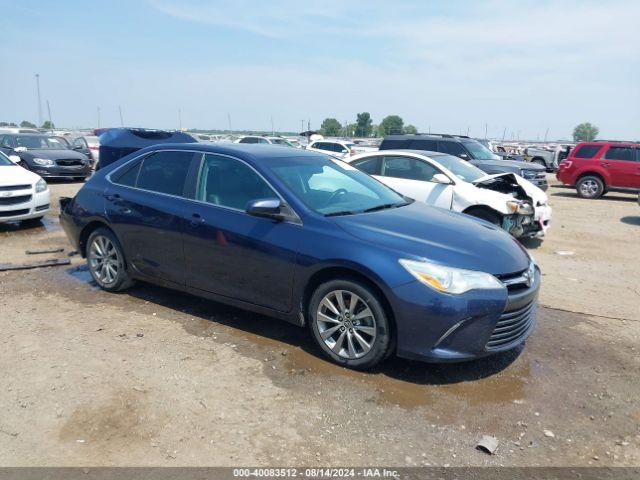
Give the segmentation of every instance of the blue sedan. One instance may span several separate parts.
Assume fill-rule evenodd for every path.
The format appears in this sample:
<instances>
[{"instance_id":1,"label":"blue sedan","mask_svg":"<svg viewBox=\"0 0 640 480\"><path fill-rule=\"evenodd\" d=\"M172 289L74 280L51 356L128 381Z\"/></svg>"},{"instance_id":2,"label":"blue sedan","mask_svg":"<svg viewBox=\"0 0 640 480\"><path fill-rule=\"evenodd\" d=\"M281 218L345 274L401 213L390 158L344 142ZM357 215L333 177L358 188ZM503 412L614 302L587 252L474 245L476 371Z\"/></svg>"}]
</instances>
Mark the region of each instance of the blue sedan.
<instances>
[{"instance_id":1,"label":"blue sedan","mask_svg":"<svg viewBox=\"0 0 640 480\"><path fill-rule=\"evenodd\" d=\"M516 347L523 343L533 329L541 273L525 250L508 234L483 221L414 202L345 163L322 154L274 146L211 144L164 144L140 150L97 172L72 199L61 199L61 222L72 244L86 258L91 275L100 288L112 292L124 290L137 280L154 283L278 318L307 328L322 352L336 363L356 369L369 369L393 353L401 357L437 362L466 361Z\"/></svg>"}]
</instances>

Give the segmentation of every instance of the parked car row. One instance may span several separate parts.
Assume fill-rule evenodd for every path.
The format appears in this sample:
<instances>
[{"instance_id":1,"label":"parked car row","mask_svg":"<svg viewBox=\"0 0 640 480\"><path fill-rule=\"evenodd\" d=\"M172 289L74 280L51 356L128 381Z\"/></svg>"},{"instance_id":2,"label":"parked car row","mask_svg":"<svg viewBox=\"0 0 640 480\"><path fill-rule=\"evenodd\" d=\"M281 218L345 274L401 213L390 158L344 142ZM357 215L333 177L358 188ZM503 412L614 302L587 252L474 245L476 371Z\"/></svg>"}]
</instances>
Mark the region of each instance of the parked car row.
<instances>
[{"instance_id":1,"label":"parked car row","mask_svg":"<svg viewBox=\"0 0 640 480\"><path fill-rule=\"evenodd\" d=\"M84 258L95 282L106 291L125 291L136 279L150 282L279 318L306 328L321 351L333 362L356 369L372 368L390 355L436 362L465 361L509 350L521 345L534 329L540 270L524 248L504 230L483 220L427 205L389 187L352 165L369 160L381 162L378 178L385 182L398 177L384 175L406 168L408 159L419 161L410 168L432 169L435 183L451 189L451 198L467 196L467 191L483 188L518 211L526 202L491 189L492 178L485 187L472 183L479 170L450 155L392 150L350 158L351 164L321 153L271 145L169 143L143 148L99 169L72 198L60 199L60 221L69 239ZM404 159L385 162L388 155ZM511 178L504 183L510 185L519 182Z\"/></svg>"},{"instance_id":2,"label":"parked car row","mask_svg":"<svg viewBox=\"0 0 640 480\"><path fill-rule=\"evenodd\" d=\"M92 174L92 164L89 158L82 153L70 149L66 143L58 137L50 135L25 133L27 134L0 134L0 150L19 165L45 178L70 178L83 180Z\"/></svg>"}]
</instances>

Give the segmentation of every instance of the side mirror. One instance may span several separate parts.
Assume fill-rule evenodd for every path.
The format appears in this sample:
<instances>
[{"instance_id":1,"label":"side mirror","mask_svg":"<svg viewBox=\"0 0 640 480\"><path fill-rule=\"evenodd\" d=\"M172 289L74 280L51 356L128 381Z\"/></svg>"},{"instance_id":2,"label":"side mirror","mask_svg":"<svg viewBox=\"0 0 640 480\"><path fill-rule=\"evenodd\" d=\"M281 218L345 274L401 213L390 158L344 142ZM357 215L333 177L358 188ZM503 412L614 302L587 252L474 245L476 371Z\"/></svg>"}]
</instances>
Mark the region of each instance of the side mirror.
<instances>
[{"instance_id":1,"label":"side mirror","mask_svg":"<svg viewBox=\"0 0 640 480\"><path fill-rule=\"evenodd\" d=\"M83 150L84 148L83 146L79 145L73 145L72 148L74 150Z\"/></svg>"},{"instance_id":2,"label":"side mirror","mask_svg":"<svg viewBox=\"0 0 640 480\"><path fill-rule=\"evenodd\" d=\"M28 148L20 146L22 147L17 147L13 149L14 152L19 153L27 151L27 149Z\"/></svg>"},{"instance_id":3,"label":"side mirror","mask_svg":"<svg viewBox=\"0 0 640 480\"><path fill-rule=\"evenodd\" d=\"M9 155L8 157L13 163L18 164L21 162L21 158L17 155Z\"/></svg>"},{"instance_id":4,"label":"side mirror","mask_svg":"<svg viewBox=\"0 0 640 480\"><path fill-rule=\"evenodd\" d=\"M263 199L253 200L248 203L245 210L247 214L259 217L271 218L280 222L283 218L281 207L282 207L282 203L280 199L270 198L268 199Z\"/></svg>"},{"instance_id":5,"label":"side mirror","mask_svg":"<svg viewBox=\"0 0 640 480\"><path fill-rule=\"evenodd\" d=\"M450 179L444 174L442 173L438 173L433 176L431 181L434 183L443 184L450 184L452 183Z\"/></svg>"},{"instance_id":6,"label":"side mirror","mask_svg":"<svg viewBox=\"0 0 640 480\"><path fill-rule=\"evenodd\" d=\"M462 154L457 155L461 158L465 160L469 160L469 158L468 154L464 153L460 153Z\"/></svg>"}]
</instances>

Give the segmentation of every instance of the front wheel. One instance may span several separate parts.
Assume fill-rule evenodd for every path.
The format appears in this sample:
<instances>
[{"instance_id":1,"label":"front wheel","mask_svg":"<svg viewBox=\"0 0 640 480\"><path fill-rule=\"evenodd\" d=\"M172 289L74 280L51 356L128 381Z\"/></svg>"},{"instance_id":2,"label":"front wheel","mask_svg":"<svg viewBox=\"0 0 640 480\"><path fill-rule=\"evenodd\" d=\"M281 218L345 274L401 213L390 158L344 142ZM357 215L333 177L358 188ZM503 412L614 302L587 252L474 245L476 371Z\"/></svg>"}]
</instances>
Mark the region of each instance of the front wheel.
<instances>
[{"instance_id":1,"label":"front wheel","mask_svg":"<svg viewBox=\"0 0 640 480\"><path fill-rule=\"evenodd\" d=\"M333 280L320 285L314 293L309 303L308 318L312 336L325 355L335 362L346 367L363 370L373 368L385 358L391 349L391 334L389 321L378 296L371 288L359 282L348 280Z\"/></svg>"},{"instance_id":2,"label":"front wheel","mask_svg":"<svg viewBox=\"0 0 640 480\"><path fill-rule=\"evenodd\" d=\"M475 208L464 212L469 215L486 221L498 227L502 228L502 219L499 214L491 211L480 208Z\"/></svg>"},{"instance_id":3,"label":"front wheel","mask_svg":"<svg viewBox=\"0 0 640 480\"><path fill-rule=\"evenodd\" d=\"M114 292L123 290L131 286L132 282L126 270L126 266L124 253L115 235L109 230L105 228L99 228L90 234L87 244L87 263L92 277L101 288L107 291Z\"/></svg>"}]
</instances>

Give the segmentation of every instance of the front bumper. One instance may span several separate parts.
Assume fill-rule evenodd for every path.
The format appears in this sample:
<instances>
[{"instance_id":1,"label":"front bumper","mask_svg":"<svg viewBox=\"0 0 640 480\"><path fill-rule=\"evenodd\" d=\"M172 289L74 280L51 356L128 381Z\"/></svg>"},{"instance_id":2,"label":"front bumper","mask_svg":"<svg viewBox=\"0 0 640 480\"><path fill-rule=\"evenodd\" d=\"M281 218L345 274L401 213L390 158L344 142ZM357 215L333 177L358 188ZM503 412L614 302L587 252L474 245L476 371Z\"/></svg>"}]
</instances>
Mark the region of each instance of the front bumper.
<instances>
[{"instance_id":1,"label":"front bumper","mask_svg":"<svg viewBox=\"0 0 640 480\"><path fill-rule=\"evenodd\" d=\"M80 177L84 178L89 177L92 173L91 165L89 162L84 165L76 166L63 166L55 165L57 166L46 167L35 165L30 165L29 169L44 178L71 178Z\"/></svg>"},{"instance_id":2,"label":"front bumper","mask_svg":"<svg viewBox=\"0 0 640 480\"><path fill-rule=\"evenodd\" d=\"M0 223L26 220L43 217L50 209L50 192L48 188L45 192L36 193L32 190L28 190L12 192L14 197L18 197L27 196L31 198L23 202L0 205ZM5 197L1 200L9 200L13 197Z\"/></svg>"},{"instance_id":3,"label":"front bumper","mask_svg":"<svg viewBox=\"0 0 640 480\"><path fill-rule=\"evenodd\" d=\"M522 344L534 329L538 293L540 284L540 272L536 267L535 276L530 286L516 289L474 290L461 295L448 295L435 292L417 281L394 288L392 304L396 323L397 343L397 356L429 362L458 362L472 360L512 349Z\"/></svg>"}]
</instances>

